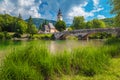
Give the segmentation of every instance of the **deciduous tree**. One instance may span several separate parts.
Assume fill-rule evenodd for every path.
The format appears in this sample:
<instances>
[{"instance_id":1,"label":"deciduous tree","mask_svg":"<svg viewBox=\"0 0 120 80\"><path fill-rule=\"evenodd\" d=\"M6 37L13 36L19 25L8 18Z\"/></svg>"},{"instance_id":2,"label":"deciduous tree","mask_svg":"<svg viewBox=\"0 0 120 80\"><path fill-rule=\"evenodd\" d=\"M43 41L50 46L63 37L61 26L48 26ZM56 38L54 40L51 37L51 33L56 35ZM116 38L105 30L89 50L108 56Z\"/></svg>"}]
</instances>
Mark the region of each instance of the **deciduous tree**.
<instances>
[{"instance_id":1,"label":"deciduous tree","mask_svg":"<svg viewBox=\"0 0 120 80\"><path fill-rule=\"evenodd\" d=\"M93 19L92 22L93 24L93 28L105 28L106 27L104 22L100 20L97 19Z\"/></svg>"},{"instance_id":2,"label":"deciduous tree","mask_svg":"<svg viewBox=\"0 0 120 80\"><path fill-rule=\"evenodd\" d=\"M63 21L57 21L55 25L56 29L59 31L64 31L66 28L66 23Z\"/></svg>"},{"instance_id":3,"label":"deciduous tree","mask_svg":"<svg viewBox=\"0 0 120 80\"><path fill-rule=\"evenodd\" d=\"M73 29L81 29L85 28L85 20L83 16L76 16L75 18L74 16L73 25Z\"/></svg>"},{"instance_id":4,"label":"deciduous tree","mask_svg":"<svg viewBox=\"0 0 120 80\"><path fill-rule=\"evenodd\" d=\"M110 0L111 6L112 4L112 8L111 12L112 14L116 14L115 20L116 24L116 26L120 26L120 0Z\"/></svg>"}]
</instances>

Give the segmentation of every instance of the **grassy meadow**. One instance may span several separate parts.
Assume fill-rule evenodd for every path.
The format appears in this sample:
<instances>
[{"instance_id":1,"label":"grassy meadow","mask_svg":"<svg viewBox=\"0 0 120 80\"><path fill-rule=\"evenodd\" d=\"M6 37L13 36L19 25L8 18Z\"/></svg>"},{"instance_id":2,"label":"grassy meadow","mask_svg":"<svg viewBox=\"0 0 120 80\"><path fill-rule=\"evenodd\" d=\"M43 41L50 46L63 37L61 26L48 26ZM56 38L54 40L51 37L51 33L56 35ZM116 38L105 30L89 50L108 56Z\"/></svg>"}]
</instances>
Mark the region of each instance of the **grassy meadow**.
<instances>
[{"instance_id":1,"label":"grassy meadow","mask_svg":"<svg viewBox=\"0 0 120 80\"><path fill-rule=\"evenodd\" d=\"M104 44L98 47L89 45L82 47L77 48L72 50L73 51L68 51L66 50L62 52L51 53L47 48L47 46L45 43L41 43L41 45L40 45L35 41L19 46L8 46L7 49L3 47L2 46L2 50L4 49L8 54L2 62L1 60L0 75L0 79L3 80L119 80L120 78L120 68L119 70L120 62L120 40L115 38L113 38L105 41ZM1 53L1 49L0 51Z\"/></svg>"}]
</instances>

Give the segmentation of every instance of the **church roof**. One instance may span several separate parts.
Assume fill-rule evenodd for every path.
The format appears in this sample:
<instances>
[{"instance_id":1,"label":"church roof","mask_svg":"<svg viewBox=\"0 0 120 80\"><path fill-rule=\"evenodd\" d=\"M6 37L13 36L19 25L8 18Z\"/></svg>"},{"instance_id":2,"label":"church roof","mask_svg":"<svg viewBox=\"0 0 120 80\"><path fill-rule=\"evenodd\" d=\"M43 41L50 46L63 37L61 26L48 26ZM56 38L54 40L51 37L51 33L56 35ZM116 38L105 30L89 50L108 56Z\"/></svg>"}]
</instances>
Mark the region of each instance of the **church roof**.
<instances>
[{"instance_id":1,"label":"church roof","mask_svg":"<svg viewBox=\"0 0 120 80\"><path fill-rule=\"evenodd\" d=\"M55 29L54 25L51 23L48 24L48 25L50 29L54 29L53 28Z\"/></svg>"},{"instance_id":2,"label":"church roof","mask_svg":"<svg viewBox=\"0 0 120 80\"><path fill-rule=\"evenodd\" d=\"M58 15L62 15L62 13L60 9L59 8Z\"/></svg>"}]
</instances>

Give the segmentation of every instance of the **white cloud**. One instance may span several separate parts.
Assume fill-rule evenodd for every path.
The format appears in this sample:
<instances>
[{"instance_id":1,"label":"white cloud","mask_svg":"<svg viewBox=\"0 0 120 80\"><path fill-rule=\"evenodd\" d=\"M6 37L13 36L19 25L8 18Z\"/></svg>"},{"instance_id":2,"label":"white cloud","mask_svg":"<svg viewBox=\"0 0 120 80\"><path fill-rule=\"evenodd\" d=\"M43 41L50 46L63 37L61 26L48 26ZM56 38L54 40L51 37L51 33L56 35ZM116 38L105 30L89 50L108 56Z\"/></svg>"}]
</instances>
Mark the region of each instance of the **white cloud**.
<instances>
[{"instance_id":1,"label":"white cloud","mask_svg":"<svg viewBox=\"0 0 120 80\"><path fill-rule=\"evenodd\" d=\"M105 9L102 7L100 7L99 2L99 0L93 0L93 6L94 4L93 8L94 9L88 12L85 10L85 6L86 8L87 4L90 4L88 2L84 2L84 4L80 4L79 6L73 6L68 13L68 17L71 21L72 20L74 16L84 16L86 18L90 17L94 17L95 15L95 13L99 12ZM99 18L106 18L102 15L98 15Z\"/></svg>"},{"instance_id":2,"label":"white cloud","mask_svg":"<svg viewBox=\"0 0 120 80\"><path fill-rule=\"evenodd\" d=\"M68 14L69 17L72 18L75 16L84 16L85 18L90 16L94 16L94 14L90 12L86 12L84 8L85 5L81 4L83 5L75 6L73 7ZM85 4L86 4L86 3L85 2Z\"/></svg>"},{"instance_id":3,"label":"white cloud","mask_svg":"<svg viewBox=\"0 0 120 80\"><path fill-rule=\"evenodd\" d=\"M91 10L90 12L86 12L85 8L83 7L87 6L88 2L84 2L84 4L79 4L81 5L77 6L72 7L72 8L69 12L68 14L69 18L73 18L75 16L84 16L85 18L89 17L93 17L94 15L94 13L98 12L104 9L104 8L99 7L99 8Z\"/></svg>"},{"instance_id":4,"label":"white cloud","mask_svg":"<svg viewBox=\"0 0 120 80\"><path fill-rule=\"evenodd\" d=\"M93 0L93 4L95 8L98 7L99 3L99 0Z\"/></svg>"},{"instance_id":5,"label":"white cloud","mask_svg":"<svg viewBox=\"0 0 120 80\"><path fill-rule=\"evenodd\" d=\"M38 11L39 11L39 5L41 4L41 0L38 0L40 1L36 3L35 0L2 0L4 1L0 2L1 6L0 4L0 13L2 13L6 12L8 14L15 15L13 16L18 16L19 12L21 14L24 19L29 17L31 15L33 17L41 17L41 16Z\"/></svg>"},{"instance_id":6,"label":"white cloud","mask_svg":"<svg viewBox=\"0 0 120 80\"><path fill-rule=\"evenodd\" d=\"M97 17L98 19L102 19L107 18L103 15L98 15Z\"/></svg>"},{"instance_id":7,"label":"white cloud","mask_svg":"<svg viewBox=\"0 0 120 80\"><path fill-rule=\"evenodd\" d=\"M104 10L104 8L100 7L96 9L94 9L90 12L94 13L98 12L102 10Z\"/></svg>"}]
</instances>

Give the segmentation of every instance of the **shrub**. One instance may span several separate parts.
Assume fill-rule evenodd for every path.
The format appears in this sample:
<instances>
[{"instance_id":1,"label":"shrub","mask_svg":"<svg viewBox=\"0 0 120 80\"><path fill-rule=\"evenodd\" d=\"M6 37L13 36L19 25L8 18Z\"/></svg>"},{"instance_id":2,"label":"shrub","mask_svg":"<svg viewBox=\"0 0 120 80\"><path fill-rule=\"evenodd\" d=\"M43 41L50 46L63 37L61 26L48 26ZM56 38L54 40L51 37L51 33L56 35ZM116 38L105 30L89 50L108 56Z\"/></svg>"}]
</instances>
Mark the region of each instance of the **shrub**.
<instances>
[{"instance_id":1,"label":"shrub","mask_svg":"<svg viewBox=\"0 0 120 80\"><path fill-rule=\"evenodd\" d=\"M17 33L16 33L12 35L14 36L12 37L21 38L21 34Z\"/></svg>"},{"instance_id":2,"label":"shrub","mask_svg":"<svg viewBox=\"0 0 120 80\"><path fill-rule=\"evenodd\" d=\"M3 39L4 38L4 34L2 33L0 33L0 39Z\"/></svg>"},{"instance_id":3,"label":"shrub","mask_svg":"<svg viewBox=\"0 0 120 80\"><path fill-rule=\"evenodd\" d=\"M66 39L69 40L78 40L78 38L74 36L70 35L71 36L67 36Z\"/></svg>"},{"instance_id":4,"label":"shrub","mask_svg":"<svg viewBox=\"0 0 120 80\"><path fill-rule=\"evenodd\" d=\"M107 45L117 44L120 43L120 38L113 37L108 39L105 41L106 46Z\"/></svg>"},{"instance_id":5,"label":"shrub","mask_svg":"<svg viewBox=\"0 0 120 80\"><path fill-rule=\"evenodd\" d=\"M6 32L3 33L0 33L0 39L7 39L7 40L12 38L13 37Z\"/></svg>"},{"instance_id":6,"label":"shrub","mask_svg":"<svg viewBox=\"0 0 120 80\"><path fill-rule=\"evenodd\" d=\"M112 35L108 33L102 32L104 33L95 33L90 35L89 38L92 39L103 39L112 37Z\"/></svg>"}]
</instances>

